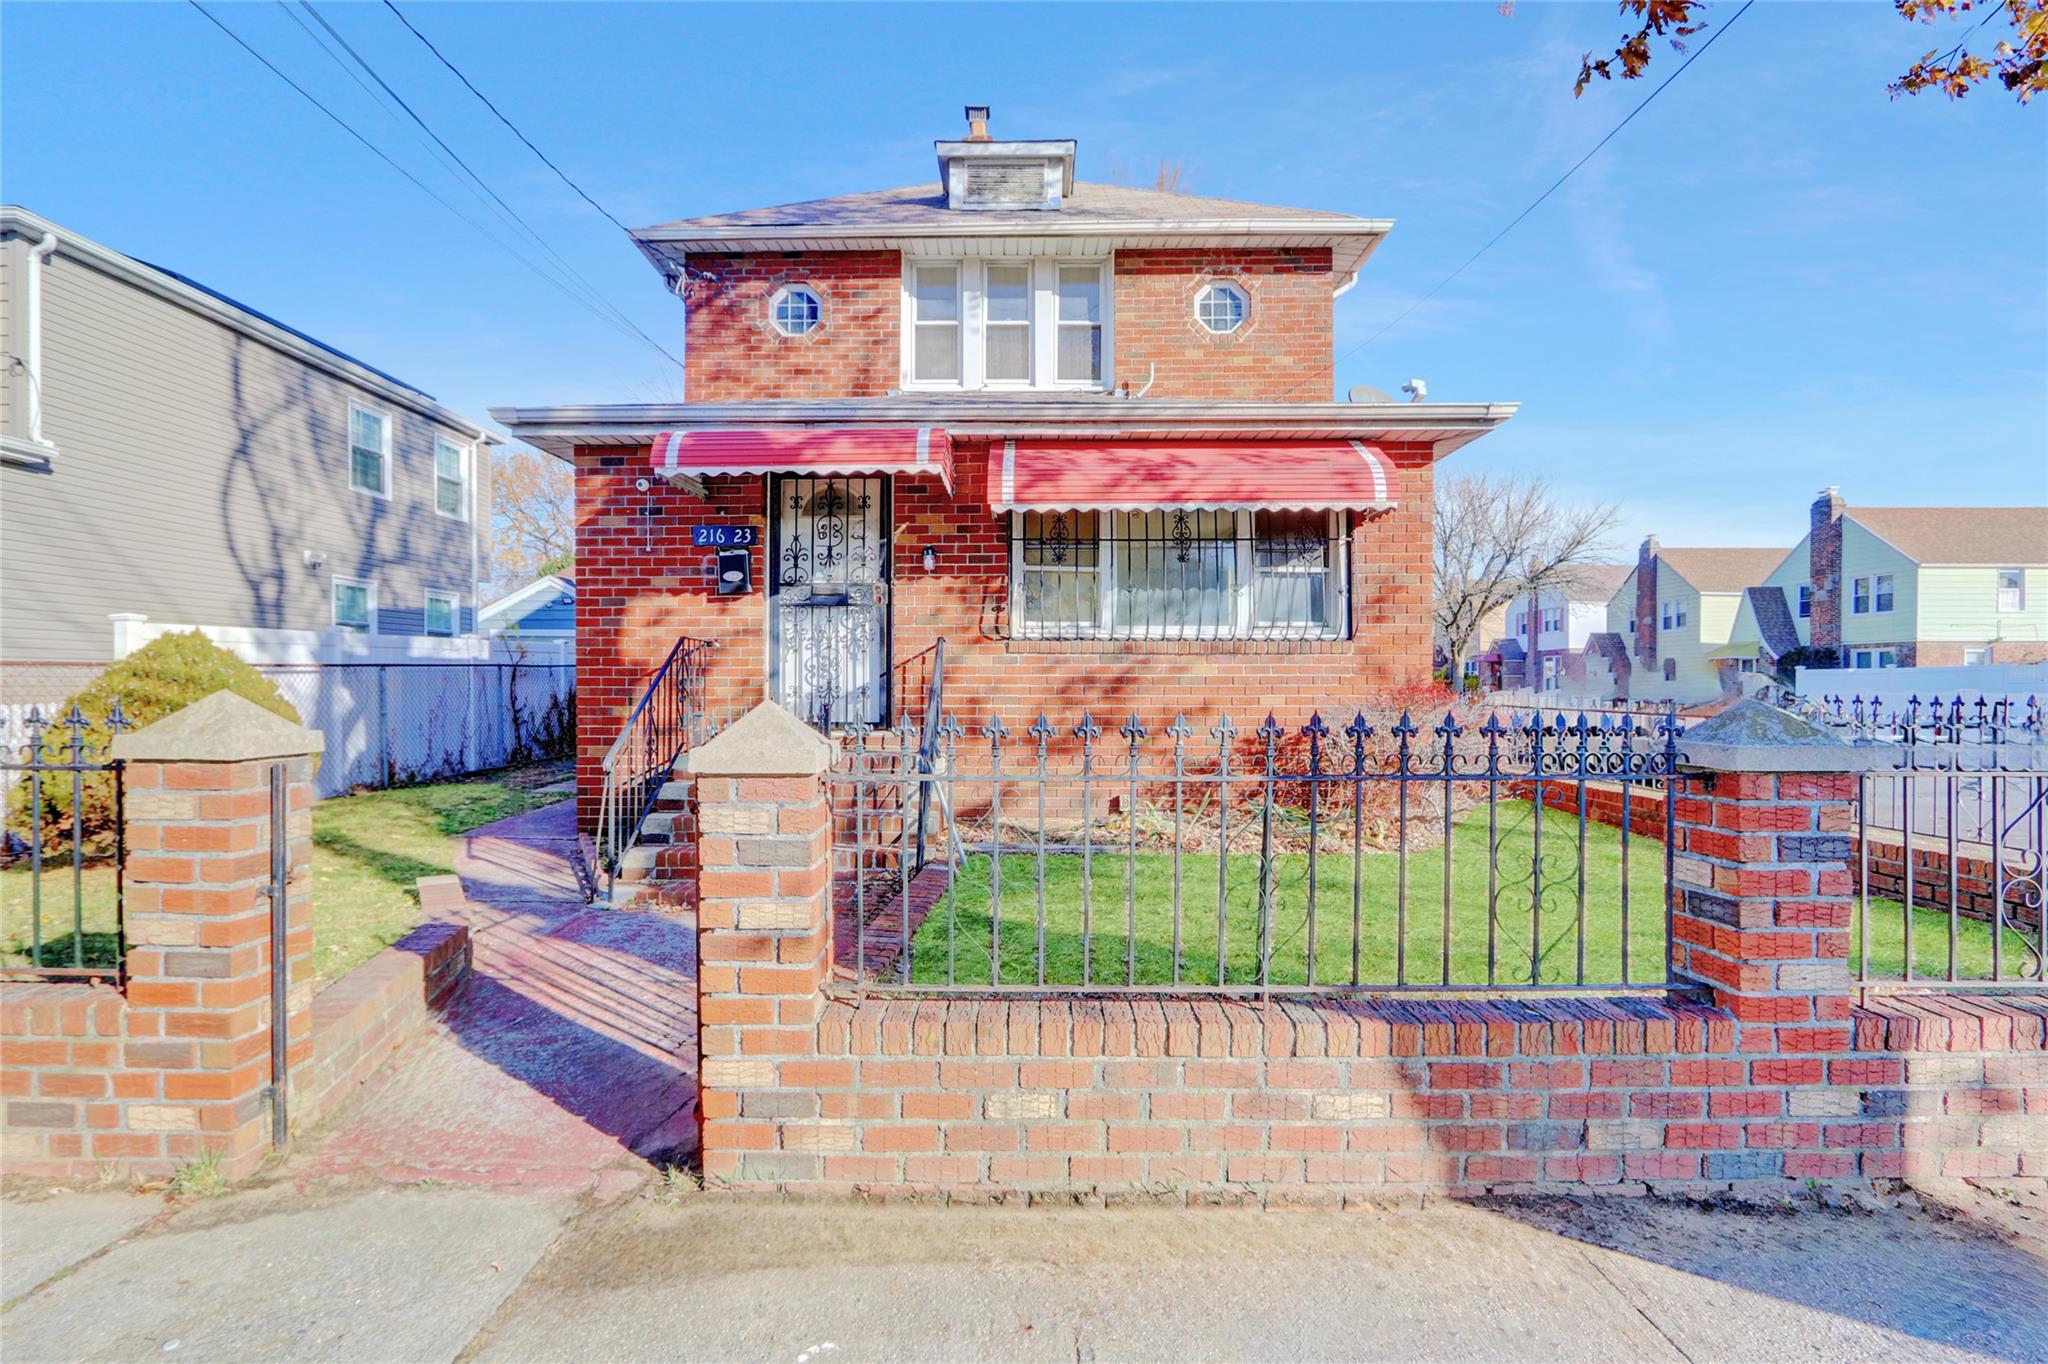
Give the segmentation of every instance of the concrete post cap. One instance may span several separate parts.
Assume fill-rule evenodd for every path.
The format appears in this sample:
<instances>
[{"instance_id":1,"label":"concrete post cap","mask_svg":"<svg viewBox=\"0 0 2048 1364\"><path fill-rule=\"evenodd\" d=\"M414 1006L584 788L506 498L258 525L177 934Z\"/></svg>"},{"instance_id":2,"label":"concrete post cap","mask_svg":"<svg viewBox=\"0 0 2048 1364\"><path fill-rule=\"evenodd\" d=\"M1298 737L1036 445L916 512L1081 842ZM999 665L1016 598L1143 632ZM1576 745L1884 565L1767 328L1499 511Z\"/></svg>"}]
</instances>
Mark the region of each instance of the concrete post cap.
<instances>
[{"instance_id":1,"label":"concrete post cap","mask_svg":"<svg viewBox=\"0 0 2048 1364\"><path fill-rule=\"evenodd\" d=\"M155 762L234 762L315 755L325 749L322 733L295 724L233 692L221 690L136 731L116 736L111 749L114 759Z\"/></svg>"},{"instance_id":2,"label":"concrete post cap","mask_svg":"<svg viewBox=\"0 0 2048 1364\"><path fill-rule=\"evenodd\" d=\"M1897 751L1885 745L1853 743L1830 727L1751 697L1685 731L1678 740L1679 762L1682 767L1730 773L1858 773L1889 768L1897 764Z\"/></svg>"},{"instance_id":3,"label":"concrete post cap","mask_svg":"<svg viewBox=\"0 0 2048 1364\"><path fill-rule=\"evenodd\" d=\"M687 769L692 775L714 777L779 776L816 776L830 769L837 750L833 743L774 701L764 701L688 756Z\"/></svg>"}]
</instances>

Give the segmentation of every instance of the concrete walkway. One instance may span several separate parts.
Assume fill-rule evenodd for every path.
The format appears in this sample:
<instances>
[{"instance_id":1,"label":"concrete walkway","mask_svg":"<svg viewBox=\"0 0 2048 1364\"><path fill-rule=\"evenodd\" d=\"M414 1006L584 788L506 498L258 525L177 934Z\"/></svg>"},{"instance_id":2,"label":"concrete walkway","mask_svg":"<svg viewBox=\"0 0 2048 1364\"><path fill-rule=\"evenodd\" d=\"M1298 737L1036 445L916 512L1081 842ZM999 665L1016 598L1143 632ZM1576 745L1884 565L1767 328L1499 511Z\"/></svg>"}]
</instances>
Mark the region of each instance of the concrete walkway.
<instances>
[{"instance_id":1,"label":"concrete walkway","mask_svg":"<svg viewBox=\"0 0 2048 1364\"><path fill-rule=\"evenodd\" d=\"M399 1183L490 1184L570 1194L592 1186L604 1170L644 1170L642 1159L687 1150L695 1138L695 936L687 922L667 915L591 908L581 901L576 873L573 802L563 802L473 830L455 863L468 897L474 957L473 977L438 1026L405 1049L329 1130L314 1133L291 1169L300 1180L365 1173Z\"/></svg>"}]
</instances>

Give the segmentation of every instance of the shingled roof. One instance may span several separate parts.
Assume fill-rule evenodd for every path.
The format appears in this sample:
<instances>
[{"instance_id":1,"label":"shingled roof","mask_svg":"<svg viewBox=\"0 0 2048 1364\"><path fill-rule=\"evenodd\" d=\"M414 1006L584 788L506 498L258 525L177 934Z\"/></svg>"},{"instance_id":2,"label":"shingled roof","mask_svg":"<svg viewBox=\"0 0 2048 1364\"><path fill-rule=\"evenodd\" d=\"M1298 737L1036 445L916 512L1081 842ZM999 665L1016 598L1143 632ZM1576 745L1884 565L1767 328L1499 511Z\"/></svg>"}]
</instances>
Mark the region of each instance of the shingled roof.
<instances>
[{"instance_id":1,"label":"shingled roof","mask_svg":"<svg viewBox=\"0 0 2048 1364\"><path fill-rule=\"evenodd\" d=\"M671 221L636 230L635 236L681 234L726 228L754 227L872 229L878 232L905 232L957 223L970 215L947 207L942 186L934 182ZM1060 220L1091 219L1105 223L1266 221L1295 218L1307 222L1365 224L1369 221L1351 215L1078 180L1056 214ZM1044 226L1052 215L1040 210L978 210L971 215L973 222Z\"/></svg>"},{"instance_id":2,"label":"shingled roof","mask_svg":"<svg viewBox=\"0 0 2048 1364\"><path fill-rule=\"evenodd\" d=\"M1756 622L1761 643L1773 658L1782 658L1800 646L1796 624L1783 590L1775 587L1754 586L1747 589L1746 595Z\"/></svg>"},{"instance_id":3,"label":"shingled roof","mask_svg":"<svg viewBox=\"0 0 2048 1364\"><path fill-rule=\"evenodd\" d=\"M1851 507L1844 515L1920 564L2018 565L2048 563L2048 507L1999 507L1977 508L1922 507L1877 508Z\"/></svg>"},{"instance_id":4,"label":"shingled roof","mask_svg":"<svg viewBox=\"0 0 2048 1364\"><path fill-rule=\"evenodd\" d=\"M1659 548L1658 554L1661 564L1670 568L1697 590L1703 592L1740 592L1763 581L1780 565L1791 551L1786 548L1714 548Z\"/></svg>"}]
</instances>

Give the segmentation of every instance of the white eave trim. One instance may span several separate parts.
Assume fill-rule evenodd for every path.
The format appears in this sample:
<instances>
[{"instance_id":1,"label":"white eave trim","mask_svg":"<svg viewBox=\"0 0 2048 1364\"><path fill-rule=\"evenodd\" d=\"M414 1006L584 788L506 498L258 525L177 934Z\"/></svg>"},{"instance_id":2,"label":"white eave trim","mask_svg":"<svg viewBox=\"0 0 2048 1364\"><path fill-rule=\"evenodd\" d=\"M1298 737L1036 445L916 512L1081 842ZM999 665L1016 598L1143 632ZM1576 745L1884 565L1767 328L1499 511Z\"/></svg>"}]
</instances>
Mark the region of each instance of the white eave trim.
<instances>
[{"instance_id":1,"label":"white eave trim","mask_svg":"<svg viewBox=\"0 0 2048 1364\"><path fill-rule=\"evenodd\" d=\"M71 257L143 291L187 309L282 352L301 362L483 444L501 444L504 438L419 393L204 292L187 285L117 251L54 224L29 210L10 205L0 208L0 226L34 236L52 232L59 239L58 254Z\"/></svg>"}]
</instances>

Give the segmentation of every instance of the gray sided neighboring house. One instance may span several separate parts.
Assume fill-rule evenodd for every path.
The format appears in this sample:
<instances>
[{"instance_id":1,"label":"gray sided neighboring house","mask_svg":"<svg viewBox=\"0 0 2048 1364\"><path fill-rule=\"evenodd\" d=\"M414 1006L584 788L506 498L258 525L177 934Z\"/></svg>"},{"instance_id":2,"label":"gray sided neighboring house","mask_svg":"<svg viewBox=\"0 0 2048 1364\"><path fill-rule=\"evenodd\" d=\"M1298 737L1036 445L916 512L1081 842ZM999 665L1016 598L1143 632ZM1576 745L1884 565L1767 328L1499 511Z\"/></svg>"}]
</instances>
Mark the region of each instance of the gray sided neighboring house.
<instances>
[{"instance_id":1,"label":"gray sided neighboring house","mask_svg":"<svg viewBox=\"0 0 2048 1364\"><path fill-rule=\"evenodd\" d=\"M111 612L143 613L153 622L261 631L317 632L336 645L427 634L431 593L434 633L474 631L476 582L488 560L491 434L415 388L176 273L118 253L16 207L0 208L0 657L8 663L101 660L113 657ZM376 608L367 633L335 624L336 581L371 584Z\"/></svg>"}]
</instances>

